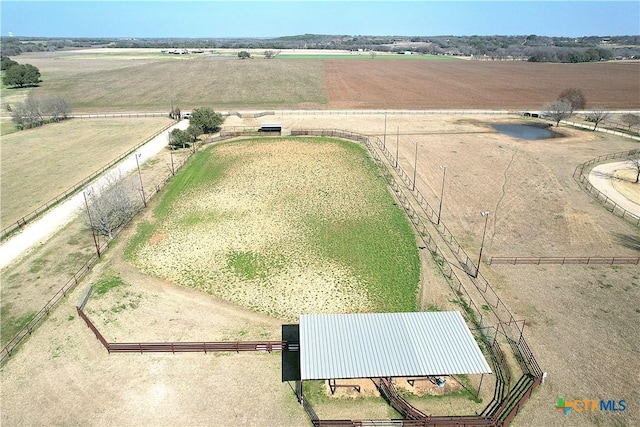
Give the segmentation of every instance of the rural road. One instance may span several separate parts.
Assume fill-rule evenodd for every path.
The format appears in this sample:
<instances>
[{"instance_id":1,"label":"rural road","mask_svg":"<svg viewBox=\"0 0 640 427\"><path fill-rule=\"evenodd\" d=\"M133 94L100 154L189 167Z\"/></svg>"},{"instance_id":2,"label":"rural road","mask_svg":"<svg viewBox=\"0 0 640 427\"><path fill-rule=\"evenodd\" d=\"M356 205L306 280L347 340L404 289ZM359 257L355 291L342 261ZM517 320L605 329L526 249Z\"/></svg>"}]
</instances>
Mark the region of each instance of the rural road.
<instances>
[{"instance_id":1,"label":"rural road","mask_svg":"<svg viewBox=\"0 0 640 427\"><path fill-rule=\"evenodd\" d=\"M0 268L4 268L32 246L43 243L48 239L58 230L80 214L84 205L84 197L82 191L74 195L39 218L25 226L21 231L10 238L0 245ZM100 186L113 173L124 176L137 168L135 156L139 154L139 162L143 163L164 149L168 143L168 133L175 128L184 129L188 128L189 120L183 120L160 134L141 147L134 153L96 179L91 185Z\"/></svg>"},{"instance_id":2,"label":"rural road","mask_svg":"<svg viewBox=\"0 0 640 427\"><path fill-rule=\"evenodd\" d=\"M615 202L619 206L635 215L640 216L640 193L636 202L628 199L616 191L612 184L611 178L616 170L634 168L629 160L623 162L610 163L599 165L591 170L588 178L590 183L601 192Z\"/></svg>"}]
</instances>

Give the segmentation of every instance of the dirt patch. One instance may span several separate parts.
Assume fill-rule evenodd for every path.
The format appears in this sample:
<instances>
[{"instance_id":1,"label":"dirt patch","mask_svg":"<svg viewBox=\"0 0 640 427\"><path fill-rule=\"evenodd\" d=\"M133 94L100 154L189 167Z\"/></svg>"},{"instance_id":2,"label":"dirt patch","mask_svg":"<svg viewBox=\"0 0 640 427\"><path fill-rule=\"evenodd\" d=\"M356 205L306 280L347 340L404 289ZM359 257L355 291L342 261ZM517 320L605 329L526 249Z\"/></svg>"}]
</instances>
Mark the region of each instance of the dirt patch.
<instances>
[{"instance_id":1,"label":"dirt patch","mask_svg":"<svg viewBox=\"0 0 640 427\"><path fill-rule=\"evenodd\" d=\"M637 170L631 169L625 169L623 170L619 170L614 173L614 179L612 182L614 188L628 199L633 202L640 205L640 183L636 183Z\"/></svg>"},{"instance_id":2,"label":"dirt patch","mask_svg":"<svg viewBox=\"0 0 640 427\"><path fill-rule=\"evenodd\" d=\"M386 144L396 153L396 125L400 129L398 144L401 166L411 175L415 150L414 140L418 142L418 187L433 207L438 205L442 180L440 165L448 165L442 218L471 256L477 257L482 235L480 211L491 210L484 253L488 257L521 255L638 256L638 250L621 243L620 236L637 239L638 229L612 215L574 182L572 175L575 166L600 155L637 148L637 143L612 136L561 128L567 137L544 141L529 142L486 131L482 123L495 121L495 116L412 116L388 115ZM74 306L84 289L84 284L62 304L1 369L2 425L43 425L51 423L105 425L148 424L265 425L308 425L309 421L288 385L280 383L279 355L230 354L226 355L109 355L75 314ZM517 318L526 319L525 338L548 378L518 415L513 425L635 425L640 421L634 408L640 400L637 387L638 353L636 334L640 306L640 277L635 266L527 266L485 265L480 268ZM109 338L119 341L166 339L196 339L277 336L281 319L260 315L161 280L150 278L126 263L114 261L128 287L119 290L141 296L136 308L130 307L102 320L102 309L108 312L124 298L116 293L90 301L88 308ZM383 135L384 115L334 116L281 115L270 118L288 128L343 128ZM630 409L623 414L570 414L565 417L553 408L558 399L626 399ZM385 402L364 400L353 406L353 400L316 407L318 413L343 418L396 416ZM33 288L25 286L36 277L17 274L14 278L16 304L33 292L44 292L41 278ZM449 304L445 281L440 288L426 287L426 304ZM424 413L443 413L424 403L415 403ZM236 123L250 125L260 119L240 120ZM439 275L432 272L425 276L437 283ZM85 242L90 251L92 237L87 233ZM3 270L3 302L7 276ZM35 259L22 266L24 273ZM69 238L60 238L63 249ZM123 250L119 245L110 254Z\"/></svg>"},{"instance_id":3,"label":"dirt patch","mask_svg":"<svg viewBox=\"0 0 640 427\"><path fill-rule=\"evenodd\" d=\"M637 79L640 63L610 63L562 64L515 62L469 61L396 61L374 60L326 60L324 80L330 108L377 109L521 109L529 108L538 109L558 96L566 87L577 87L581 89L589 103L615 109L637 108L640 97L640 84Z\"/></svg>"}]
</instances>

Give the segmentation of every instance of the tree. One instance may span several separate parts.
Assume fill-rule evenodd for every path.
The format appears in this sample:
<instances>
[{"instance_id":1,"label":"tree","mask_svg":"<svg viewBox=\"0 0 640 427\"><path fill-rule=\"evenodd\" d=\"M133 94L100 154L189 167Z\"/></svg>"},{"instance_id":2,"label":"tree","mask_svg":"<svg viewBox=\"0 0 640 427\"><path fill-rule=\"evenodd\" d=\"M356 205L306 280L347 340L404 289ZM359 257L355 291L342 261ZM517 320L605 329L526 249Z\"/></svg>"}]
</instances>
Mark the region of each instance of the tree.
<instances>
[{"instance_id":1,"label":"tree","mask_svg":"<svg viewBox=\"0 0 640 427\"><path fill-rule=\"evenodd\" d=\"M583 110L586 106L586 99L584 95L580 89L574 88L569 88L562 91L557 100L562 100L566 101L570 104L571 108L571 114L577 110Z\"/></svg>"},{"instance_id":2,"label":"tree","mask_svg":"<svg viewBox=\"0 0 640 427\"><path fill-rule=\"evenodd\" d=\"M195 108L191 114L190 125L199 127L202 131L202 133L212 133L216 132L220 129L220 125L223 123L224 119L222 115L213 111L211 108L205 107Z\"/></svg>"},{"instance_id":3,"label":"tree","mask_svg":"<svg viewBox=\"0 0 640 427\"><path fill-rule=\"evenodd\" d=\"M271 50L266 50L265 49L264 54L265 59L269 59L276 58L274 57L278 54L275 51Z\"/></svg>"},{"instance_id":4,"label":"tree","mask_svg":"<svg viewBox=\"0 0 640 427\"><path fill-rule=\"evenodd\" d=\"M141 203L139 198L134 196L135 192L133 188L128 188L120 175L107 175L104 182L96 188L93 187L85 192L87 203L85 210L86 219L89 226L97 233L112 239L115 231L130 221L133 216L141 209Z\"/></svg>"},{"instance_id":5,"label":"tree","mask_svg":"<svg viewBox=\"0 0 640 427\"><path fill-rule=\"evenodd\" d=\"M0 58L0 69L3 71L8 70L11 66L16 65L20 65L15 61L11 60L8 56L2 55Z\"/></svg>"},{"instance_id":6,"label":"tree","mask_svg":"<svg viewBox=\"0 0 640 427\"><path fill-rule=\"evenodd\" d=\"M196 147L195 143L197 142L198 137L204 133L202 128L200 124L194 123L190 123L186 131L190 139L193 144L192 145L193 150L195 151Z\"/></svg>"},{"instance_id":7,"label":"tree","mask_svg":"<svg viewBox=\"0 0 640 427\"><path fill-rule=\"evenodd\" d=\"M570 117L572 115L572 111L571 106L569 102L564 100L557 100L547 104L543 108L543 115L547 117L556 122L556 127L559 126L560 121Z\"/></svg>"},{"instance_id":8,"label":"tree","mask_svg":"<svg viewBox=\"0 0 640 427\"><path fill-rule=\"evenodd\" d=\"M171 131L169 135L169 144L171 149L184 148L189 145L190 139L190 135L186 131L176 128Z\"/></svg>"},{"instance_id":9,"label":"tree","mask_svg":"<svg viewBox=\"0 0 640 427\"><path fill-rule=\"evenodd\" d=\"M592 111L588 113L586 117L587 121L595 123L593 130L595 131L599 123L609 118L611 114L602 107L594 107Z\"/></svg>"},{"instance_id":10,"label":"tree","mask_svg":"<svg viewBox=\"0 0 640 427\"><path fill-rule=\"evenodd\" d=\"M251 57L250 53L246 51L243 50L238 53L238 58L243 59L250 59Z\"/></svg>"},{"instance_id":11,"label":"tree","mask_svg":"<svg viewBox=\"0 0 640 427\"><path fill-rule=\"evenodd\" d=\"M375 59L377 55L377 52L373 50L372 50L369 52L371 59Z\"/></svg>"},{"instance_id":12,"label":"tree","mask_svg":"<svg viewBox=\"0 0 640 427\"><path fill-rule=\"evenodd\" d=\"M169 117L172 119L176 120L180 120L181 116L181 110L178 106L174 107L172 105L172 108L169 114Z\"/></svg>"},{"instance_id":13,"label":"tree","mask_svg":"<svg viewBox=\"0 0 640 427\"><path fill-rule=\"evenodd\" d=\"M64 99L57 97L39 99L39 98L28 97L24 102L12 107L12 118L18 129L28 129L48 123L61 121L69 117L70 109Z\"/></svg>"},{"instance_id":14,"label":"tree","mask_svg":"<svg viewBox=\"0 0 640 427\"><path fill-rule=\"evenodd\" d=\"M633 168L636 172L636 178L635 183L639 183L640 181L640 155L637 155L635 158L631 159L631 163Z\"/></svg>"},{"instance_id":15,"label":"tree","mask_svg":"<svg viewBox=\"0 0 640 427\"><path fill-rule=\"evenodd\" d=\"M636 126L640 124L640 116L633 114L629 113L621 116L621 118L622 122L628 126L628 130L630 130L632 126Z\"/></svg>"},{"instance_id":16,"label":"tree","mask_svg":"<svg viewBox=\"0 0 640 427\"><path fill-rule=\"evenodd\" d=\"M38 69L30 64L13 65L8 68L3 76L3 83L7 86L19 87L21 88L27 86L37 86L40 81L40 73Z\"/></svg>"}]
</instances>

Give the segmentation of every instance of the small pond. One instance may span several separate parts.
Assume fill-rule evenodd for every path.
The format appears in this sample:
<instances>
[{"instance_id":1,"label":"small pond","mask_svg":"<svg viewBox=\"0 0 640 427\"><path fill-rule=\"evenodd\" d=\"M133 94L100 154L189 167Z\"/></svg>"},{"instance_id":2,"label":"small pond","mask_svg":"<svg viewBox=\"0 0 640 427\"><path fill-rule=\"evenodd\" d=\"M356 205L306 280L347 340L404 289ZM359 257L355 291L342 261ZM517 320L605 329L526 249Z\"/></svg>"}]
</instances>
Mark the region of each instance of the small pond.
<instances>
[{"instance_id":1,"label":"small pond","mask_svg":"<svg viewBox=\"0 0 640 427\"><path fill-rule=\"evenodd\" d=\"M545 126L541 126L520 124L492 124L492 126L497 132L518 138L530 140L545 139L559 137L560 135L552 131Z\"/></svg>"}]
</instances>

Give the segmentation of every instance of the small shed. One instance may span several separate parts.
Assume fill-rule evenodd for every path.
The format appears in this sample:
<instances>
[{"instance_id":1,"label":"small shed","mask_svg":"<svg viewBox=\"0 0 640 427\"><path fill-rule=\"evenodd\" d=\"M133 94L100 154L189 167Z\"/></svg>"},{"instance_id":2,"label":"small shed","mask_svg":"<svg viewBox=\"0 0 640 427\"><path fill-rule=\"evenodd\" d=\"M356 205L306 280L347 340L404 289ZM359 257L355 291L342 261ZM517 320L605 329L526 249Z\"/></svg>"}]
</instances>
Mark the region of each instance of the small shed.
<instances>
[{"instance_id":1,"label":"small shed","mask_svg":"<svg viewBox=\"0 0 640 427\"><path fill-rule=\"evenodd\" d=\"M258 131L261 132L275 132L280 133L282 130L282 125L279 123L262 123Z\"/></svg>"}]
</instances>

